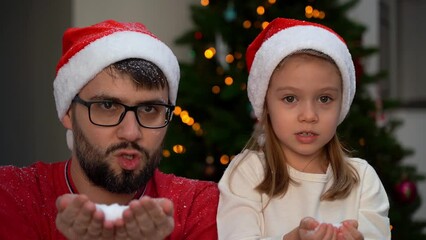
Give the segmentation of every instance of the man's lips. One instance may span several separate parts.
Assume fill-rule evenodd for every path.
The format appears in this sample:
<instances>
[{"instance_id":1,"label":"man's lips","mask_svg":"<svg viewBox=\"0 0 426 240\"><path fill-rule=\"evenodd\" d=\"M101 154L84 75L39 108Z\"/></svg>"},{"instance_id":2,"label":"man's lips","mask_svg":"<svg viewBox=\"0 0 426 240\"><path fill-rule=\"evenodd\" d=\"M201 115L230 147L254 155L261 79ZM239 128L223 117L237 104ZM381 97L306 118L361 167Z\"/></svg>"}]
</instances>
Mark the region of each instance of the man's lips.
<instances>
[{"instance_id":1,"label":"man's lips","mask_svg":"<svg viewBox=\"0 0 426 240\"><path fill-rule=\"evenodd\" d=\"M117 160L120 167L126 170L134 170L138 169L142 159L142 154L139 152L135 150L121 150L117 152L114 155Z\"/></svg>"}]
</instances>

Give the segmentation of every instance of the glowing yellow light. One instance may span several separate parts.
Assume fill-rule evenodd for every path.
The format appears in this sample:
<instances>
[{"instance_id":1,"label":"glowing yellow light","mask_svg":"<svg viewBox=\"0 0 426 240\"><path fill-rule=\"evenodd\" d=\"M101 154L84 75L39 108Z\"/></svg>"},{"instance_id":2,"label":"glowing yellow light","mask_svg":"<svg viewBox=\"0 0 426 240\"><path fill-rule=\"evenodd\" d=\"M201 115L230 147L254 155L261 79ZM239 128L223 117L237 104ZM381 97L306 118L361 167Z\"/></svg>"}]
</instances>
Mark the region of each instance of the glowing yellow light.
<instances>
[{"instance_id":1,"label":"glowing yellow light","mask_svg":"<svg viewBox=\"0 0 426 240\"><path fill-rule=\"evenodd\" d=\"M209 0L201 0L200 3L203 7L204 5L204 7L209 5Z\"/></svg>"},{"instance_id":2,"label":"glowing yellow light","mask_svg":"<svg viewBox=\"0 0 426 240\"><path fill-rule=\"evenodd\" d=\"M269 0L267 1L271 4L275 4L276 2L276 0Z\"/></svg>"},{"instance_id":3,"label":"glowing yellow light","mask_svg":"<svg viewBox=\"0 0 426 240\"><path fill-rule=\"evenodd\" d=\"M319 16L320 19L324 19L325 17L325 12L324 11L320 11Z\"/></svg>"},{"instance_id":4,"label":"glowing yellow light","mask_svg":"<svg viewBox=\"0 0 426 240\"><path fill-rule=\"evenodd\" d=\"M181 118L184 117L189 116L189 113L185 110L184 110L180 112L180 116Z\"/></svg>"},{"instance_id":5,"label":"glowing yellow light","mask_svg":"<svg viewBox=\"0 0 426 240\"><path fill-rule=\"evenodd\" d=\"M234 56L232 54L228 54L225 58L225 61L228 63L232 63L234 60Z\"/></svg>"},{"instance_id":6,"label":"glowing yellow light","mask_svg":"<svg viewBox=\"0 0 426 240\"><path fill-rule=\"evenodd\" d=\"M315 9L313 12L313 16L316 18L318 18L320 14L320 12L319 11Z\"/></svg>"},{"instance_id":7,"label":"glowing yellow light","mask_svg":"<svg viewBox=\"0 0 426 240\"><path fill-rule=\"evenodd\" d=\"M207 156L206 159L206 163L209 164L213 164L214 162L214 157L212 156Z\"/></svg>"},{"instance_id":8,"label":"glowing yellow light","mask_svg":"<svg viewBox=\"0 0 426 240\"><path fill-rule=\"evenodd\" d=\"M181 121L186 124L190 121L190 117L187 115L183 116L181 116Z\"/></svg>"},{"instance_id":9,"label":"glowing yellow light","mask_svg":"<svg viewBox=\"0 0 426 240\"><path fill-rule=\"evenodd\" d=\"M269 22L265 21L261 24L263 30L264 29L269 25Z\"/></svg>"},{"instance_id":10,"label":"glowing yellow light","mask_svg":"<svg viewBox=\"0 0 426 240\"><path fill-rule=\"evenodd\" d=\"M251 27L252 23L248 20L245 20L243 23L243 28L247 29Z\"/></svg>"},{"instance_id":11,"label":"glowing yellow light","mask_svg":"<svg viewBox=\"0 0 426 240\"><path fill-rule=\"evenodd\" d=\"M204 55L207 59L211 59L215 54L216 53L216 49L212 47L208 48L206 51L205 49Z\"/></svg>"},{"instance_id":12,"label":"glowing yellow light","mask_svg":"<svg viewBox=\"0 0 426 240\"><path fill-rule=\"evenodd\" d=\"M201 127L199 123L195 123L192 125L192 129L195 131L197 131L201 129Z\"/></svg>"},{"instance_id":13,"label":"glowing yellow light","mask_svg":"<svg viewBox=\"0 0 426 240\"><path fill-rule=\"evenodd\" d=\"M189 126L192 126L194 123L195 122L193 118L191 116L188 121L185 123Z\"/></svg>"},{"instance_id":14,"label":"glowing yellow light","mask_svg":"<svg viewBox=\"0 0 426 240\"><path fill-rule=\"evenodd\" d=\"M226 77L224 81L226 85L230 86L231 85L233 84L233 78L229 76L227 77Z\"/></svg>"},{"instance_id":15,"label":"glowing yellow light","mask_svg":"<svg viewBox=\"0 0 426 240\"><path fill-rule=\"evenodd\" d=\"M236 59L241 59L242 55L242 53L240 52L236 52L235 51L234 56Z\"/></svg>"},{"instance_id":16,"label":"glowing yellow light","mask_svg":"<svg viewBox=\"0 0 426 240\"><path fill-rule=\"evenodd\" d=\"M174 113L176 116L180 115L180 114L182 110L182 108L178 106L175 106Z\"/></svg>"},{"instance_id":17,"label":"glowing yellow light","mask_svg":"<svg viewBox=\"0 0 426 240\"><path fill-rule=\"evenodd\" d=\"M222 155L220 158L220 163L223 165L227 165L229 162L229 156L227 155Z\"/></svg>"},{"instance_id":18,"label":"glowing yellow light","mask_svg":"<svg viewBox=\"0 0 426 240\"><path fill-rule=\"evenodd\" d=\"M256 10L257 14L259 15L263 15L265 12L265 8L262 6L258 6Z\"/></svg>"},{"instance_id":19,"label":"glowing yellow light","mask_svg":"<svg viewBox=\"0 0 426 240\"><path fill-rule=\"evenodd\" d=\"M204 132L202 131L204 130L200 129L198 130L194 133L198 136L202 136Z\"/></svg>"},{"instance_id":20,"label":"glowing yellow light","mask_svg":"<svg viewBox=\"0 0 426 240\"><path fill-rule=\"evenodd\" d=\"M173 147L173 151L178 154L181 154L185 152L186 150L184 146L182 145L177 144L179 145L174 145Z\"/></svg>"},{"instance_id":21,"label":"glowing yellow light","mask_svg":"<svg viewBox=\"0 0 426 240\"><path fill-rule=\"evenodd\" d=\"M313 12L313 7L309 5L305 7L305 14L312 14Z\"/></svg>"},{"instance_id":22,"label":"glowing yellow light","mask_svg":"<svg viewBox=\"0 0 426 240\"><path fill-rule=\"evenodd\" d=\"M169 150L165 149L163 149L162 153L163 157L167 157L165 158L170 157L171 154Z\"/></svg>"},{"instance_id":23,"label":"glowing yellow light","mask_svg":"<svg viewBox=\"0 0 426 240\"><path fill-rule=\"evenodd\" d=\"M188 112L184 110L184 111L181 112L180 116L183 123L188 123L190 118L189 114Z\"/></svg>"},{"instance_id":24,"label":"glowing yellow light","mask_svg":"<svg viewBox=\"0 0 426 240\"><path fill-rule=\"evenodd\" d=\"M312 14L305 13L305 17L308 18L312 18Z\"/></svg>"},{"instance_id":25,"label":"glowing yellow light","mask_svg":"<svg viewBox=\"0 0 426 240\"><path fill-rule=\"evenodd\" d=\"M219 94L220 92L220 87L216 85L212 87L212 92L215 94Z\"/></svg>"},{"instance_id":26,"label":"glowing yellow light","mask_svg":"<svg viewBox=\"0 0 426 240\"><path fill-rule=\"evenodd\" d=\"M366 139L362 138L358 140L360 141L359 142L360 146L365 146L365 140Z\"/></svg>"},{"instance_id":27,"label":"glowing yellow light","mask_svg":"<svg viewBox=\"0 0 426 240\"><path fill-rule=\"evenodd\" d=\"M212 58L214 54L213 53L210 49L208 49L204 52L204 56L208 59L211 59Z\"/></svg>"}]
</instances>

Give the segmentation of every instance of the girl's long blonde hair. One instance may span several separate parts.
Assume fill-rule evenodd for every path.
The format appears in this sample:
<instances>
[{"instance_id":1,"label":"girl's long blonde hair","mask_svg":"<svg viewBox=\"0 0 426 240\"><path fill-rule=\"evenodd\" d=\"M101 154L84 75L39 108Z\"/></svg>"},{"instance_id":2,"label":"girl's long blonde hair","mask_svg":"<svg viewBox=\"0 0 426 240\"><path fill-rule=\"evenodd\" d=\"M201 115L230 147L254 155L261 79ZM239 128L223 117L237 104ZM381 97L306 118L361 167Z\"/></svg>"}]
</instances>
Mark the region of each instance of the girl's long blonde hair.
<instances>
[{"instance_id":1,"label":"girl's long blonde hair","mask_svg":"<svg viewBox=\"0 0 426 240\"><path fill-rule=\"evenodd\" d=\"M264 111L262 117L245 148L256 151L263 151L265 158L264 180L255 188L258 192L267 194L271 198L285 195L288 189L290 184L298 184L295 180L291 179L287 168L286 159L278 139L272 128L270 119L267 113L267 106L265 101ZM331 166L334 179L333 183L329 189L321 196L321 200L330 200L343 199L348 196L353 187L359 182L359 177L357 172L354 168L345 158L349 157L348 152L341 143L338 138L337 133L324 147L325 156ZM335 65L335 63L329 56L314 50L301 50L283 59L277 67L277 69L283 65L286 59L297 54L305 54L313 57L317 57L329 61Z\"/></svg>"}]
</instances>

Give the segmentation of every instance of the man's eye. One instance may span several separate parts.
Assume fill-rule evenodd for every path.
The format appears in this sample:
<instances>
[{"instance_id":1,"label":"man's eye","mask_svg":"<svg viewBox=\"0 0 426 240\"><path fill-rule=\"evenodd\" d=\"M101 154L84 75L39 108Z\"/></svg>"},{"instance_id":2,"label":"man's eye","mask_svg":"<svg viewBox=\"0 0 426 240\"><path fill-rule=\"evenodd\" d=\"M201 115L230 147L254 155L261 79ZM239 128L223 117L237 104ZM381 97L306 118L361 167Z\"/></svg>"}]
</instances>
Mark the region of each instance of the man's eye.
<instances>
[{"instance_id":1,"label":"man's eye","mask_svg":"<svg viewBox=\"0 0 426 240\"><path fill-rule=\"evenodd\" d=\"M100 102L97 104L99 108L107 110L113 109L115 104L114 103L109 101L104 101L106 102Z\"/></svg>"},{"instance_id":2,"label":"man's eye","mask_svg":"<svg viewBox=\"0 0 426 240\"><path fill-rule=\"evenodd\" d=\"M143 106L138 110L144 113L156 113L160 111L159 107L155 105L147 105Z\"/></svg>"},{"instance_id":3,"label":"man's eye","mask_svg":"<svg viewBox=\"0 0 426 240\"><path fill-rule=\"evenodd\" d=\"M145 112L149 113L150 112L154 111L154 108L155 107L151 106L147 105L149 106L144 106L142 110Z\"/></svg>"}]
</instances>

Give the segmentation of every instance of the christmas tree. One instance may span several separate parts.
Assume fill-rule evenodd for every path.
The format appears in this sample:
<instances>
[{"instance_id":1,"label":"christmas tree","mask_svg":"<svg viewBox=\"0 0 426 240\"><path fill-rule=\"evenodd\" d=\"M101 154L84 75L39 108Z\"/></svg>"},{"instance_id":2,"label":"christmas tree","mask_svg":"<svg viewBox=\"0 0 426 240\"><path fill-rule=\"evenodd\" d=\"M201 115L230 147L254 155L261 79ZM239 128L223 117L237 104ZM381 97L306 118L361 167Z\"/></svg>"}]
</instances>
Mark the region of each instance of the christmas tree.
<instances>
[{"instance_id":1,"label":"christmas tree","mask_svg":"<svg viewBox=\"0 0 426 240\"><path fill-rule=\"evenodd\" d=\"M227 165L242 149L252 133L256 121L253 115L246 93L247 71L244 57L247 46L264 27L275 17L284 17L312 21L331 27L344 38L352 54L356 66L357 84L357 92L348 117L338 128L339 137L349 146L354 156L366 159L375 168L381 179L388 194L391 206L389 215L392 227L392 239L406 240L413 239L426 239L426 235L422 233L426 222L413 220L413 215L420 205L421 200L417 193L416 183L424 178L416 172L415 167L403 165L402 160L412 152L399 144L393 133L402 123L398 120L385 117L388 111L397 107L397 102L389 99L374 98L369 94L368 87L384 80L386 75L381 72L373 74L363 71L362 60L376 53L377 49L362 47L361 40L366 27L348 18L347 13L358 2L354 0L343 3L337 0L269 0L265 1L249 0L201 0L200 5L191 6L194 28L178 39L177 43L190 46L192 61L188 63L181 63L181 81L178 100L174 118L170 126L161 166L162 170L189 177L218 181Z\"/></svg>"}]
</instances>

